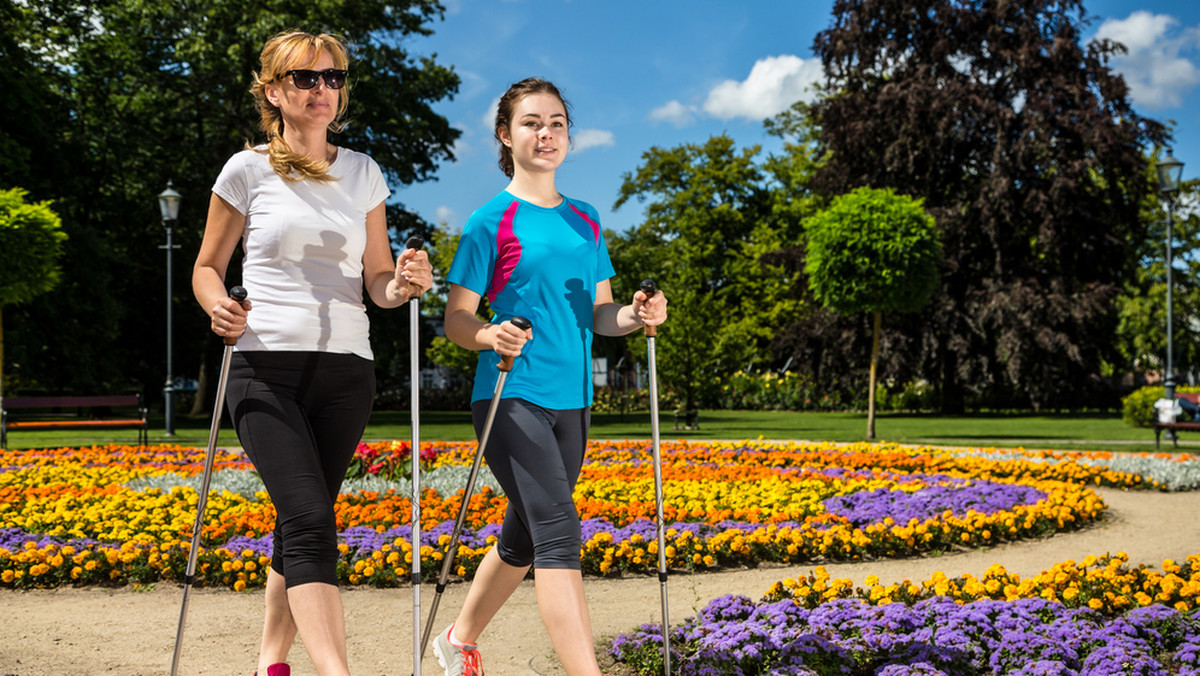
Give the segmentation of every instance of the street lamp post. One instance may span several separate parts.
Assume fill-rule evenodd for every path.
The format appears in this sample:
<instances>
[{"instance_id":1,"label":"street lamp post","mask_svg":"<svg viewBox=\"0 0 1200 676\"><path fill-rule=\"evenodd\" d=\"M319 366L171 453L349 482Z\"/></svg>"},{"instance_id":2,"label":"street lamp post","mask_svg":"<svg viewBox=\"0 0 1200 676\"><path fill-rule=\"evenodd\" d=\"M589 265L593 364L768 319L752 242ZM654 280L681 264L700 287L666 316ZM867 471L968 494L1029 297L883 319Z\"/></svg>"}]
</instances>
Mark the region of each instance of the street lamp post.
<instances>
[{"instance_id":1,"label":"street lamp post","mask_svg":"<svg viewBox=\"0 0 1200 676\"><path fill-rule=\"evenodd\" d=\"M163 391L165 403L165 436L175 436L174 413L174 397L175 387L173 372L173 250L179 246L173 244L173 225L177 219L182 195L173 189L171 180L166 189L157 196L163 225L166 232L166 243L165 247L166 251L166 320L167 324L166 377Z\"/></svg>"},{"instance_id":2,"label":"street lamp post","mask_svg":"<svg viewBox=\"0 0 1200 676\"><path fill-rule=\"evenodd\" d=\"M1173 219L1176 195L1179 187L1183 163L1174 158L1169 151L1167 156L1158 162L1156 166L1160 189L1167 202L1166 267L1166 366L1164 382L1165 398L1174 400L1175 395L1175 376L1173 358Z\"/></svg>"}]
</instances>

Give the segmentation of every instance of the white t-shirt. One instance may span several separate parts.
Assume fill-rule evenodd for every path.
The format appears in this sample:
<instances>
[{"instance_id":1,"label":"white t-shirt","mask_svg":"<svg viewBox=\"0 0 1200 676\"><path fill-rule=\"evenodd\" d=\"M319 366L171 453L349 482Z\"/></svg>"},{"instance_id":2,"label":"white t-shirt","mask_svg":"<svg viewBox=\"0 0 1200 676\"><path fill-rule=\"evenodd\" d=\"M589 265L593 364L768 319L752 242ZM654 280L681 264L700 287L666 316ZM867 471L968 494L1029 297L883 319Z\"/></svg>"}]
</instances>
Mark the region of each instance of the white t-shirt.
<instances>
[{"instance_id":1,"label":"white t-shirt","mask_svg":"<svg viewBox=\"0 0 1200 676\"><path fill-rule=\"evenodd\" d=\"M247 329L238 342L237 350L312 351L355 354L372 360L369 338L369 324L363 302L363 254L366 243L365 215L390 195L380 168L369 156L341 147L328 172L339 180L324 183L310 180L287 182L271 168L266 154L246 149L229 158L212 190L245 216L243 282L253 307L248 315Z\"/></svg>"}]
</instances>

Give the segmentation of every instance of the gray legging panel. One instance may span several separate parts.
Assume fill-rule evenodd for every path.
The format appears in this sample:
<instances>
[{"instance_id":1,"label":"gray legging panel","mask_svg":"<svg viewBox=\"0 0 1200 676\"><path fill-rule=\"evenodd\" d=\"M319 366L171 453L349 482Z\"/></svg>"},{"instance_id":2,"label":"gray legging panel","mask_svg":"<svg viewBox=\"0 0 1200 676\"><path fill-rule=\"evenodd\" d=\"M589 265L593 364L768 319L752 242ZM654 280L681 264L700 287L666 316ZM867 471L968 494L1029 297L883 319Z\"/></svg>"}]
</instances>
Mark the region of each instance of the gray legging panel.
<instances>
[{"instance_id":1,"label":"gray legging panel","mask_svg":"<svg viewBox=\"0 0 1200 676\"><path fill-rule=\"evenodd\" d=\"M489 467L506 493L509 502L497 544L498 555L508 564L518 567L532 565L544 569L580 569L581 537L580 517L573 500L573 491L582 467L590 419L590 409L551 410L521 399L500 399L484 454ZM477 437L481 434L491 400L482 400L473 404L472 411Z\"/></svg>"}]
</instances>

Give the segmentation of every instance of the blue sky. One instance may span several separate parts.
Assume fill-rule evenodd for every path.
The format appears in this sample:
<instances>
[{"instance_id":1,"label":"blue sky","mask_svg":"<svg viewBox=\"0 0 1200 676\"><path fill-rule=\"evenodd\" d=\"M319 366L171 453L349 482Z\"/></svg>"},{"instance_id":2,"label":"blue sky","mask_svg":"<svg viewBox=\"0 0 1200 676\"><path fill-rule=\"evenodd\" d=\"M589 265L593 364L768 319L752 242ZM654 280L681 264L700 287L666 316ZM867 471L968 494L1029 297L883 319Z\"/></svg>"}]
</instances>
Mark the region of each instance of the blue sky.
<instances>
[{"instance_id":1,"label":"blue sky","mask_svg":"<svg viewBox=\"0 0 1200 676\"><path fill-rule=\"evenodd\" d=\"M762 122L805 95L809 84L821 78L820 63L810 51L815 34L829 25L833 0L647 0L639 3L626 0L442 0L447 9L445 21L434 24L435 35L411 39L408 47L413 55L436 55L440 64L453 66L463 81L457 96L434 107L463 133L455 148L456 162L442 164L436 182L394 187L395 197L430 222L460 229L467 217L508 183L497 167L491 122L496 101L510 83L534 74L555 81L572 105L573 149L556 176L560 192L592 203L599 210L603 226L621 231L642 222L642 206L634 200L613 211L623 174L637 170L643 153L652 147L670 148L686 143L702 144L713 135L726 133L741 147L763 145L763 155L778 148L778 141L764 134ZM1084 0L1092 21L1087 36L1103 35L1126 44L1130 52L1112 64L1129 82L1135 107L1142 115L1174 124L1174 155L1185 163L1184 179L1200 175L1200 3L1195 0Z\"/></svg>"}]
</instances>

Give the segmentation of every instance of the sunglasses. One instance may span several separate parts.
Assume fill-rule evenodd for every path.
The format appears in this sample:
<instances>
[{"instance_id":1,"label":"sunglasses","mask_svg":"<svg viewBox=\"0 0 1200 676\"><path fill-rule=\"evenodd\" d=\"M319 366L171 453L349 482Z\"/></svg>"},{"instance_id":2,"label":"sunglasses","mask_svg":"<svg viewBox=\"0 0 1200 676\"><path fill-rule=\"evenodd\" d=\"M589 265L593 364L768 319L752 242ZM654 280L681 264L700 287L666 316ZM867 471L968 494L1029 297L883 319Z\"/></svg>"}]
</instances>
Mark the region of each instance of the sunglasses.
<instances>
[{"instance_id":1,"label":"sunglasses","mask_svg":"<svg viewBox=\"0 0 1200 676\"><path fill-rule=\"evenodd\" d=\"M306 69L298 69L285 72L282 77L291 76L294 84L298 89L307 90L316 86L319 78L324 80L325 86L330 89L341 89L345 84L348 70L336 69L328 69L321 71Z\"/></svg>"}]
</instances>

